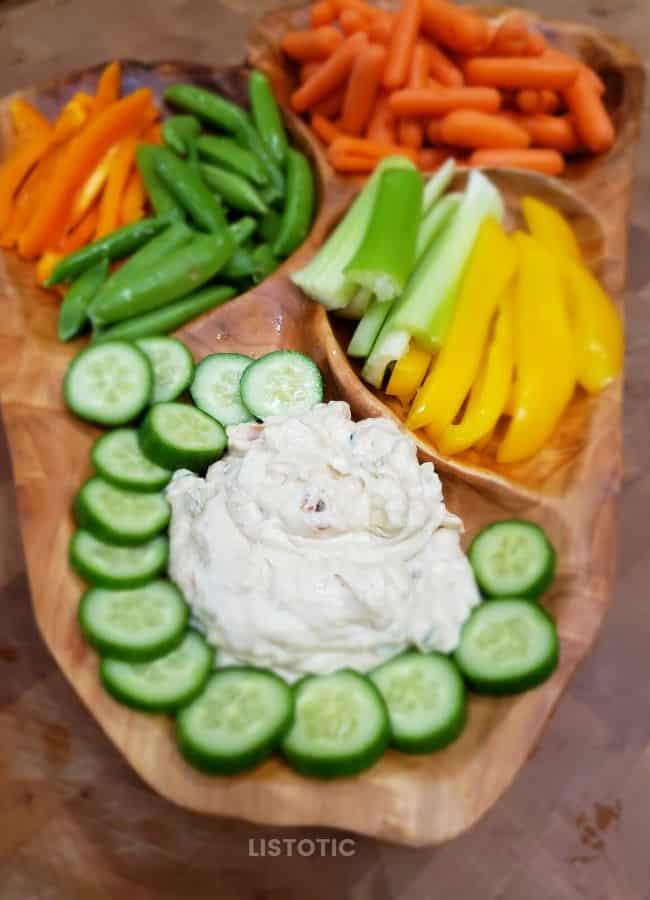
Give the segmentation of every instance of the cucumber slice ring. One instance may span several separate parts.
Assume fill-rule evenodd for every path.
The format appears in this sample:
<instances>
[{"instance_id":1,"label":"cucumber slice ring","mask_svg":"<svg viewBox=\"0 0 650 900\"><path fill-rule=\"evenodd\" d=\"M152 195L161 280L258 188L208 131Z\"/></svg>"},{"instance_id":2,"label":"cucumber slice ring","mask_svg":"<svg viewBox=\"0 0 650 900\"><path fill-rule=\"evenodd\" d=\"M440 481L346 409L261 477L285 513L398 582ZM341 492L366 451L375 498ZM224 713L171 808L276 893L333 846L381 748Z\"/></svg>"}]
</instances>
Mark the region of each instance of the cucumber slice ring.
<instances>
[{"instance_id":1,"label":"cucumber slice ring","mask_svg":"<svg viewBox=\"0 0 650 900\"><path fill-rule=\"evenodd\" d=\"M65 402L72 412L81 418L104 426L114 426L126 424L139 416L149 403L153 385L153 373L147 357L135 346L124 341L107 341L102 344L89 347L82 351L74 358L65 375L63 389Z\"/></svg>"},{"instance_id":2,"label":"cucumber slice ring","mask_svg":"<svg viewBox=\"0 0 650 900\"><path fill-rule=\"evenodd\" d=\"M197 407L220 422L224 426L231 426L255 419L242 403L240 395L240 382L243 373L253 361L250 357L240 354L212 354L206 357L197 365L190 391L193 400Z\"/></svg>"},{"instance_id":3,"label":"cucumber slice ring","mask_svg":"<svg viewBox=\"0 0 650 900\"><path fill-rule=\"evenodd\" d=\"M473 540L468 551L468 556L481 591L488 597L525 597L535 600L552 584L556 565L556 553L543 529L533 522L512 519L493 523L482 530Z\"/></svg>"},{"instance_id":4,"label":"cucumber slice ring","mask_svg":"<svg viewBox=\"0 0 650 900\"><path fill-rule=\"evenodd\" d=\"M222 425L203 412L190 405L178 403L162 403L153 406L142 423L139 436L141 448L146 456L158 465L173 470L185 468L195 472L201 472L222 456L227 444L227 437Z\"/></svg>"},{"instance_id":5,"label":"cucumber slice ring","mask_svg":"<svg viewBox=\"0 0 650 900\"><path fill-rule=\"evenodd\" d=\"M278 350L265 355L249 366L242 375L240 389L243 404L257 419L264 420L272 416L299 416L323 401L323 381L320 371L312 359L305 355L296 351L286 351Z\"/></svg>"},{"instance_id":6,"label":"cucumber slice ring","mask_svg":"<svg viewBox=\"0 0 650 900\"><path fill-rule=\"evenodd\" d=\"M131 547L120 546L102 541L86 530L78 530L72 537L70 545L70 562L74 570L89 583L108 588L129 588L144 585L162 571L166 567L168 556L168 539L164 536L159 536L143 544Z\"/></svg>"},{"instance_id":7,"label":"cucumber slice ring","mask_svg":"<svg viewBox=\"0 0 650 900\"><path fill-rule=\"evenodd\" d=\"M134 491L149 492L161 490L167 485L171 478L171 471L155 464L145 457L140 448L137 430L124 428L114 430L101 436L95 443L91 452L91 460L96 470L103 478L119 487Z\"/></svg>"},{"instance_id":8,"label":"cucumber slice ring","mask_svg":"<svg viewBox=\"0 0 650 900\"><path fill-rule=\"evenodd\" d=\"M119 659L135 662L152 660L173 650L182 641L189 618L189 609L177 587L168 581L158 579L138 588L122 590L113 590L95 587L88 589L81 599L78 612L78 621L86 639L97 652Z\"/></svg>"},{"instance_id":9,"label":"cucumber slice ring","mask_svg":"<svg viewBox=\"0 0 650 900\"><path fill-rule=\"evenodd\" d=\"M184 343L175 338L163 336L155 336L136 340L136 345L148 358L152 367L154 380L151 402L155 403L172 401L178 398L191 384L194 373L194 360L191 353Z\"/></svg>"},{"instance_id":10,"label":"cucumber slice ring","mask_svg":"<svg viewBox=\"0 0 650 900\"><path fill-rule=\"evenodd\" d=\"M121 545L130 545L141 544L163 531L169 523L171 512L169 504L161 494L135 492L114 486L97 475L85 483L80 490L75 501L75 513L80 526L86 529L105 541Z\"/></svg>"},{"instance_id":11,"label":"cucumber slice ring","mask_svg":"<svg viewBox=\"0 0 650 900\"><path fill-rule=\"evenodd\" d=\"M284 681L270 671L234 666L218 670L211 678L198 698L180 712L177 718L177 739L182 755L195 767L212 774L232 774L250 769L267 757L277 746L291 723L293 710L291 691Z\"/></svg>"}]
</instances>

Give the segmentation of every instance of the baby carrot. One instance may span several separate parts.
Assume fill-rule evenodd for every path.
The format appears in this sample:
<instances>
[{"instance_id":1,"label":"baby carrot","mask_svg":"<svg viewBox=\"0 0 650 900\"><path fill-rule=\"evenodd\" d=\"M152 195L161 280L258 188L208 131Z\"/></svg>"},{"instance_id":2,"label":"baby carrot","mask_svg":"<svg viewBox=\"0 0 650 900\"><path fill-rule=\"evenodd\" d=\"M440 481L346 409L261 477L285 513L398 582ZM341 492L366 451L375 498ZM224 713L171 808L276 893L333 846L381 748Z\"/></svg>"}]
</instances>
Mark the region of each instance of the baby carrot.
<instances>
[{"instance_id":1,"label":"baby carrot","mask_svg":"<svg viewBox=\"0 0 650 900\"><path fill-rule=\"evenodd\" d=\"M429 71L432 77L442 85L449 87L458 87L464 85L464 77L462 71L451 61L447 55L432 42L428 42L427 48L429 53Z\"/></svg>"},{"instance_id":2,"label":"baby carrot","mask_svg":"<svg viewBox=\"0 0 650 900\"><path fill-rule=\"evenodd\" d=\"M422 0L403 0L397 14L389 47L383 81L384 86L390 89L398 88L404 85L408 76L410 60L414 50L421 22Z\"/></svg>"},{"instance_id":3,"label":"baby carrot","mask_svg":"<svg viewBox=\"0 0 650 900\"><path fill-rule=\"evenodd\" d=\"M543 34L537 31L530 31L528 35L528 42L525 51L525 56L539 56L543 55L547 48L546 40Z\"/></svg>"},{"instance_id":4,"label":"baby carrot","mask_svg":"<svg viewBox=\"0 0 650 900\"><path fill-rule=\"evenodd\" d=\"M484 149L475 151L469 158L469 165L476 167L509 168L529 170L549 175L559 175L564 171L565 163L563 156L555 150L533 149L511 150Z\"/></svg>"},{"instance_id":5,"label":"baby carrot","mask_svg":"<svg viewBox=\"0 0 650 900\"><path fill-rule=\"evenodd\" d=\"M367 45L367 36L360 32L347 38L324 63L319 70L292 94L291 101L293 108L298 112L303 112L312 107L339 87L346 79L358 54Z\"/></svg>"},{"instance_id":6,"label":"baby carrot","mask_svg":"<svg viewBox=\"0 0 650 900\"><path fill-rule=\"evenodd\" d=\"M323 116L332 120L336 118L340 113L342 108L346 87L342 86L327 97L312 107L312 112Z\"/></svg>"},{"instance_id":7,"label":"baby carrot","mask_svg":"<svg viewBox=\"0 0 650 900\"><path fill-rule=\"evenodd\" d=\"M579 71L578 63L568 60L561 60L545 56L517 58L479 57L468 60L465 66L465 76L469 84L502 88L521 88L563 90L571 85Z\"/></svg>"},{"instance_id":8,"label":"baby carrot","mask_svg":"<svg viewBox=\"0 0 650 900\"><path fill-rule=\"evenodd\" d=\"M529 35L527 21L520 12L512 12L505 17L498 27L489 45L489 56L526 56L529 44Z\"/></svg>"},{"instance_id":9,"label":"baby carrot","mask_svg":"<svg viewBox=\"0 0 650 900\"><path fill-rule=\"evenodd\" d=\"M382 143L396 143L395 118L389 104L387 94L381 93L378 98L375 107L368 124L366 135L369 140Z\"/></svg>"},{"instance_id":10,"label":"baby carrot","mask_svg":"<svg viewBox=\"0 0 650 900\"><path fill-rule=\"evenodd\" d=\"M350 7L342 11L339 20L343 32L347 35L352 34L358 31L366 31L370 23L360 10L354 7Z\"/></svg>"},{"instance_id":11,"label":"baby carrot","mask_svg":"<svg viewBox=\"0 0 650 900\"><path fill-rule=\"evenodd\" d=\"M606 89L605 84L598 74L589 66L583 63L577 62L579 69L591 83L595 91L601 96L605 93ZM567 54L555 48L548 47L544 53L545 58L560 61L567 63L577 63L574 59Z\"/></svg>"},{"instance_id":12,"label":"baby carrot","mask_svg":"<svg viewBox=\"0 0 650 900\"><path fill-rule=\"evenodd\" d=\"M560 98L556 92L548 90L543 90L540 92L541 102L541 112L550 115L556 112L560 106Z\"/></svg>"},{"instance_id":13,"label":"baby carrot","mask_svg":"<svg viewBox=\"0 0 650 900\"><path fill-rule=\"evenodd\" d=\"M493 115L471 110L456 110L444 118L441 124L441 135L443 143L454 146L481 149L526 149L530 144L530 137L527 131L503 115Z\"/></svg>"},{"instance_id":14,"label":"baby carrot","mask_svg":"<svg viewBox=\"0 0 650 900\"><path fill-rule=\"evenodd\" d=\"M312 6L310 13L310 23L313 28L316 28L331 24L336 19L336 12L330 0L321 0Z\"/></svg>"},{"instance_id":15,"label":"baby carrot","mask_svg":"<svg viewBox=\"0 0 650 900\"><path fill-rule=\"evenodd\" d=\"M408 89L394 92L388 100L395 115L419 117L442 116L456 109L473 109L485 112L496 112L500 108L501 98L499 91L493 88L475 87L461 87L455 88L436 87L421 89Z\"/></svg>"},{"instance_id":16,"label":"baby carrot","mask_svg":"<svg viewBox=\"0 0 650 900\"><path fill-rule=\"evenodd\" d=\"M611 119L599 95L584 71L580 72L574 82L565 92L565 97L568 108L573 117L579 137L593 153L602 153L610 150L615 141L615 130Z\"/></svg>"},{"instance_id":17,"label":"baby carrot","mask_svg":"<svg viewBox=\"0 0 650 900\"><path fill-rule=\"evenodd\" d=\"M422 0L422 30L437 41L450 49L469 56L479 53L487 47L490 39L490 29L486 19L468 9L456 6L446 0Z\"/></svg>"},{"instance_id":18,"label":"baby carrot","mask_svg":"<svg viewBox=\"0 0 650 900\"><path fill-rule=\"evenodd\" d=\"M401 119L398 123L397 135L399 144L409 147L415 150L419 150L422 146L423 142L423 130L422 126L417 120L407 119Z\"/></svg>"},{"instance_id":19,"label":"baby carrot","mask_svg":"<svg viewBox=\"0 0 650 900\"><path fill-rule=\"evenodd\" d=\"M428 141L434 146L443 143L442 136L442 119L434 118L427 123L425 131Z\"/></svg>"},{"instance_id":20,"label":"baby carrot","mask_svg":"<svg viewBox=\"0 0 650 900\"><path fill-rule=\"evenodd\" d=\"M581 145L572 119L568 116L555 116L541 114L537 115L516 117L517 123L529 133L532 147L537 147L556 150L566 154L575 153Z\"/></svg>"},{"instance_id":21,"label":"baby carrot","mask_svg":"<svg viewBox=\"0 0 650 900\"><path fill-rule=\"evenodd\" d=\"M374 43L379 43L384 45L388 45L391 39L394 25L394 20L391 14L383 10L377 10L378 15L374 17L367 31L369 39Z\"/></svg>"},{"instance_id":22,"label":"baby carrot","mask_svg":"<svg viewBox=\"0 0 650 900\"><path fill-rule=\"evenodd\" d=\"M389 144L363 139L343 136L334 140L330 146L330 150L334 153L344 153L349 155L366 156L379 159L392 155L401 155L405 156L415 163L418 155L410 148L406 148L398 144Z\"/></svg>"},{"instance_id":23,"label":"baby carrot","mask_svg":"<svg viewBox=\"0 0 650 900\"><path fill-rule=\"evenodd\" d=\"M369 44L359 54L353 66L348 83L344 99L341 120L341 128L344 132L354 135L360 135L365 128L372 112L387 56L386 49L380 45Z\"/></svg>"},{"instance_id":24,"label":"baby carrot","mask_svg":"<svg viewBox=\"0 0 650 900\"><path fill-rule=\"evenodd\" d=\"M523 114L533 115L542 111L542 92L530 89L523 89L516 92L515 99L515 105Z\"/></svg>"},{"instance_id":25,"label":"baby carrot","mask_svg":"<svg viewBox=\"0 0 650 900\"><path fill-rule=\"evenodd\" d=\"M448 157L448 154L441 150L428 148L420 151L417 157L419 168L424 171L431 171L436 169L445 162Z\"/></svg>"},{"instance_id":26,"label":"baby carrot","mask_svg":"<svg viewBox=\"0 0 650 900\"><path fill-rule=\"evenodd\" d=\"M364 156L357 156L343 152L328 152L328 158L333 168L342 173L351 174L366 174L374 170L379 158Z\"/></svg>"},{"instance_id":27,"label":"baby carrot","mask_svg":"<svg viewBox=\"0 0 650 900\"><path fill-rule=\"evenodd\" d=\"M430 57L430 46L419 40L414 50L411 61L408 82L408 87L417 89L427 87ZM422 146L424 138L424 131L423 126L418 120L403 118L398 122L398 140L400 144L419 150Z\"/></svg>"},{"instance_id":28,"label":"baby carrot","mask_svg":"<svg viewBox=\"0 0 650 900\"><path fill-rule=\"evenodd\" d=\"M324 116L314 113L310 117L310 123L312 131L327 145L331 144L337 137L341 136L339 129L328 119Z\"/></svg>"},{"instance_id":29,"label":"baby carrot","mask_svg":"<svg viewBox=\"0 0 650 900\"><path fill-rule=\"evenodd\" d=\"M331 26L325 26L304 31L286 31L280 45L285 54L298 61L306 61L323 60L329 57L343 41L341 33L335 28Z\"/></svg>"},{"instance_id":30,"label":"baby carrot","mask_svg":"<svg viewBox=\"0 0 650 900\"><path fill-rule=\"evenodd\" d=\"M300 68L300 83L303 84L320 68L321 64L320 62L313 61L311 62L307 62L302 64Z\"/></svg>"}]
</instances>

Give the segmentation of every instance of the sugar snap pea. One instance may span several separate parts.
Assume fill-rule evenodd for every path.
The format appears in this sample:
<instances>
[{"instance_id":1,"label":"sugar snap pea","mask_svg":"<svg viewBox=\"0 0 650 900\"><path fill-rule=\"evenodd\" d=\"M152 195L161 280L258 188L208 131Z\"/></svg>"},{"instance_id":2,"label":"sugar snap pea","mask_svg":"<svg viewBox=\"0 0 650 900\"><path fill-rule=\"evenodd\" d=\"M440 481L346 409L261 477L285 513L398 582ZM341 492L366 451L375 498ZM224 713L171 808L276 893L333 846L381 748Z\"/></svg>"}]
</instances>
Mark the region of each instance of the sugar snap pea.
<instances>
[{"instance_id":1,"label":"sugar snap pea","mask_svg":"<svg viewBox=\"0 0 650 900\"><path fill-rule=\"evenodd\" d=\"M201 168L202 176L207 184L218 193L225 203L234 208L246 212L252 212L263 215L267 212L268 208L254 187L244 178L237 174L217 166L202 163Z\"/></svg>"},{"instance_id":2,"label":"sugar snap pea","mask_svg":"<svg viewBox=\"0 0 650 900\"><path fill-rule=\"evenodd\" d=\"M236 244L239 246L243 245L253 234L257 227L257 223L255 219L249 216L245 216L230 224L228 228Z\"/></svg>"},{"instance_id":3,"label":"sugar snap pea","mask_svg":"<svg viewBox=\"0 0 650 900\"><path fill-rule=\"evenodd\" d=\"M226 220L220 203L213 195L199 174L186 162L178 157L166 147L153 147L152 154L156 172L167 188L190 215L197 225L208 231L216 233L225 230Z\"/></svg>"},{"instance_id":4,"label":"sugar snap pea","mask_svg":"<svg viewBox=\"0 0 650 900\"><path fill-rule=\"evenodd\" d=\"M262 186L268 184L268 177L260 161L253 153L242 147L233 139L226 137L220 137L205 134L197 139L197 148L200 156L207 161L221 165L246 178L257 185Z\"/></svg>"},{"instance_id":5,"label":"sugar snap pea","mask_svg":"<svg viewBox=\"0 0 650 900\"><path fill-rule=\"evenodd\" d=\"M176 115L165 120L162 125L162 136L165 143L169 148L179 155L184 156L188 154L190 150L190 145L197 140L201 132L201 126L199 121L196 117L189 115Z\"/></svg>"},{"instance_id":6,"label":"sugar snap pea","mask_svg":"<svg viewBox=\"0 0 650 900\"><path fill-rule=\"evenodd\" d=\"M253 275L253 279L255 283L261 282L273 272L278 267L279 262L270 245L266 243L262 243L255 247L252 253L255 268Z\"/></svg>"},{"instance_id":7,"label":"sugar snap pea","mask_svg":"<svg viewBox=\"0 0 650 900\"><path fill-rule=\"evenodd\" d=\"M284 165L288 149L288 142L280 111L274 97L267 77L261 71L253 71L249 77L248 88L253 120L259 134L269 154L280 166Z\"/></svg>"},{"instance_id":8,"label":"sugar snap pea","mask_svg":"<svg viewBox=\"0 0 650 900\"><path fill-rule=\"evenodd\" d=\"M302 153L290 148L287 155L287 190L279 233L273 246L273 251L277 256L286 257L302 243L308 233L312 218L314 203L314 183L311 168L306 158Z\"/></svg>"},{"instance_id":9,"label":"sugar snap pea","mask_svg":"<svg viewBox=\"0 0 650 900\"><path fill-rule=\"evenodd\" d=\"M65 296L59 312L57 328L58 336L61 341L68 341L79 333L87 319L88 309L101 285L106 279L109 268L109 260L105 257L87 269L72 283Z\"/></svg>"},{"instance_id":10,"label":"sugar snap pea","mask_svg":"<svg viewBox=\"0 0 650 900\"><path fill-rule=\"evenodd\" d=\"M281 223L281 215L274 209L269 209L266 215L260 220L259 229L260 236L267 242L273 242L276 238L279 232Z\"/></svg>"},{"instance_id":11,"label":"sugar snap pea","mask_svg":"<svg viewBox=\"0 0 650 900\"><path fill-rule=\"evenodd\" d=\"M156 173L152 153L155 149L154 145L142 144L137 148L136 159L138 168L153 210L158 215L170 214L180 219L185 218L185 212L172 195L162 183Z\"/></svg>"}]
</instances>

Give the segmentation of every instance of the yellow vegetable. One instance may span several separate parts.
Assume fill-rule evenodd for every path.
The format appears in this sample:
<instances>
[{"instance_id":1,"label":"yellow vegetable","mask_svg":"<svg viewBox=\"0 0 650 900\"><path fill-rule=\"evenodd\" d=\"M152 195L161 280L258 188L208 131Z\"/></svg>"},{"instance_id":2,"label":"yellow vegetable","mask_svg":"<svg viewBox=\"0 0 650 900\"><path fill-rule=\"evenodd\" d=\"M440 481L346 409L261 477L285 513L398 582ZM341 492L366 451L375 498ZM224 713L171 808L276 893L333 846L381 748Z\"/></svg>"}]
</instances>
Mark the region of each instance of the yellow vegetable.
<instances>
[{"instance_id":1,"label":"yellow vegetable","mask_svg":"<svg viewBox=\"0 0 650 900\"><path fill-rule=\"evenodd\" d=\"M36 269L37 283L42 284L48 279L58 262L63 258L63 254L52 251L46 251L39 259Z\"/></svg>"},{"instance_id":2,"label":"yellow vegetable","mask_svg":"<svg viewBox=\"0 0 650 900\"><path fill-rule=\"evenodd\" d=\"M548 441L571 397L575 386L574 343L567 311L562 275L556 258L540 242L520 232L513 236L519 251L519 275L515 298L514 318L515 328L515 361L517 372L515 387L515 409L506 435L498 450L497 459L503 463L516 462L532 456Z\"/></svg>"},{"instance_id":3,"label":"yellow vegetable","mask_svg":"<svg viewBox=\"0 0 650 900\"><path fill-rule=\"evenodd\" d=\"M431 372L416 397L407 420L408 427L414 430L427 425L429 435L438 436L454 420L478 373L490 326L500 298L514 274L517 263L517 252L514 244L497 221L490 217L482 224L475 246L469 259L449 332Z\"/></svg>"},{"instance_id":4,"label":"yellow vegetable","mask_svg":"<svg viewBox=\"0 0 650 900\"><path fill-rule=\"evenodd\" d=\"M476 444L484 446L505 409L511 387L514 359L513 286L501 298L493 336L486 350L478 379L473 384L465 411L459 423L448 425L436 440L439 450L448 456L459 453Z\"/></svg>"},{"instance_id":5,"label":"yellow vegetable","mask_svg":"<svg viewBox=\"0 0 650 900\"><path fill-rule=\"evenodd\" d=\"M421 350L412 344L407 353L398 360L392 372L386 391L389 395L398 397L404 403L409 402L415 394L427 374L432 358L431 354Z\"/></svg>"},{"instance_id":6,"label":"yellow vegetable","mask_svg":"<svg viewBox=\"0 0 650 900\"><path fill-rule=\"evenodd\" d=\"M70 219L70 227L72 228L84 217L103 189L107 181L113 159L119 144L115 144L109 148L95 168L88 177L76 195Z\"/></svg>"},{"instance_id":7,"label":"yellow vegetable","mask_svg":"<svg viewBox=\"0 0 650 900\"><path fill-rule=\"evenodd\" d=\"M553 207L533 197L529 196L522 199L522 208L525 220L532 235L554 253L563 253L577 260L582 260L580 248L572 228L560 212Z\"/></svg>"}]
</instances>

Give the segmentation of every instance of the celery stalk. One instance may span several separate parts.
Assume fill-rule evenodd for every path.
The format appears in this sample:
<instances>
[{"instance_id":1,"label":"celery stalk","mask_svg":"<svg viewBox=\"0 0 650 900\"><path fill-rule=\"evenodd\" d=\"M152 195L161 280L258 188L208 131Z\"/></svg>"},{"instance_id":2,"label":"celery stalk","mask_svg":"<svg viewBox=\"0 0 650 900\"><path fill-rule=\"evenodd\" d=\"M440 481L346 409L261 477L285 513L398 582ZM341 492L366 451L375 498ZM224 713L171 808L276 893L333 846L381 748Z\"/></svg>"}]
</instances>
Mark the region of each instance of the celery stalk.
<instances>
[{"instance_id":1,"label":"celery stalk","mask_svg":"<svg viewBox=\"0 0 650 900\"><path fill-rule=\"evenodd\" d=\"M338 316L349 319L358 320L365 315L372 300L372 292L366 288L359 288L353 298L344 308L335 311Z\"/></svg>"},{"instance_id":2,"label":"celery stalk","mask_svg":"<svg viewBox=\"0 0 650 900\"><path fill-rule=\"evenodd\" d=\"M362 242L371 216L377 191L382 173L390 169L409 168L414 169L412 163L403 157L387 157L377 168L344 217L311 261L304 267L291 275L291 280L309 296L318 301L329 310L336 310L348 306L359 287L348 279L345 269Z\"/></svg>"},{"instance_id":3,"label":"celery stalk","mask_svg":"<svg viewBox=\"0 0 650 900\"><path fill-rule=\"evenodd\" d=\"M456 168L456 163L453 158L449 158L427 182L424 188L423 197L423 211L425 215L442 196L450 184L455 174Z\"/></svg>"},{"instance_id":4,"label":"celery stalk","mask_svg":"<svg viewBox=\"0 0 650 900\"><path fill-rule=\"evenodd\" d=\"M390 311L392 303L380 302L375 299L370 305L366 313L356 327L347 350L348 355L353 357L364 358L369 355L377 337Z\"/></svg>"},{"instance_id":5,"label":"celery stalk","mask_svg":"<svg viewBox=\"0 0 650 900\"><path fill-rule=\"evenodd\" d=\"M418 262L433 240L447 224L458 209L462 200L462 193L454 192L446 195L434 204L423 218L419 228L416 249L416 262Z\"/></svg>"},{"instance_id":6,"label":"celery stalk","mask_svg":"<svg viewBox=\"0 0 650 900\"><path fill-rule=\"evenodd\" d=\"M422 212L422 176L415 168L389 170L382 174L376 194L371 216L363 240L345 270L350 280L372 291L377 301L385 302L401 295L415 262L416 243Z\"/></svg>"},{"instance_id":7,"label":"celery stalk","mask_svg":"<svg viewBox=\"0 0 650 900\"><path fill-rule=\"evenodd\" d=\"M404 292L396 306L393 324L394 329L408 332L423 349L433 351L439 348L444 340L453 314L455 303L465 267L483 221L489 214L502 221L504 213L502 200L496 187L480 172L473 171L458 211L438 240L434 241L417 266Z\"/></svg>"}]
</instances>

